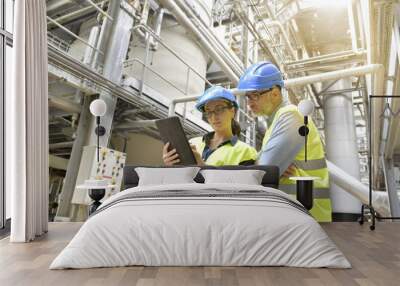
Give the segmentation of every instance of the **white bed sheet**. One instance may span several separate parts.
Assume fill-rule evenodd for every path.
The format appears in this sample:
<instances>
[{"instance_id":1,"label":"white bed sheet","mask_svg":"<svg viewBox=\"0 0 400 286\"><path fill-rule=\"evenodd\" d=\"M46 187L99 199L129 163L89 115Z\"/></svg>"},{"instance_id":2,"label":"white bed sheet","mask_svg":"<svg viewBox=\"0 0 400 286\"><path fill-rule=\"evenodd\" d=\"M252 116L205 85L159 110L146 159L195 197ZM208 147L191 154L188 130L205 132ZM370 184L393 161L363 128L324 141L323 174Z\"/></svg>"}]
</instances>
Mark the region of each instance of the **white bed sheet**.
<instances>
[{"instance_id":1,"label":"white bed sheet","mask_svg":"<svg viewBox=\"0 0 400 286\"><path fill-rule=\"evenodd\" d=\"M284 193L275 189L251 185L213 184L192 184L136 187L117 194L105 201L101 206L104 210L90 218L81 228L73 239L51 264L50 269L106 267L135 265L156 266L276 266L311 267L351 268L350 264L316 221L309 215L290 205L256 198L170 198L123 201L114 205L115 200L136 192L172 190L238 190L260 190L292 199Z\"/></svg>"}]
</instances>

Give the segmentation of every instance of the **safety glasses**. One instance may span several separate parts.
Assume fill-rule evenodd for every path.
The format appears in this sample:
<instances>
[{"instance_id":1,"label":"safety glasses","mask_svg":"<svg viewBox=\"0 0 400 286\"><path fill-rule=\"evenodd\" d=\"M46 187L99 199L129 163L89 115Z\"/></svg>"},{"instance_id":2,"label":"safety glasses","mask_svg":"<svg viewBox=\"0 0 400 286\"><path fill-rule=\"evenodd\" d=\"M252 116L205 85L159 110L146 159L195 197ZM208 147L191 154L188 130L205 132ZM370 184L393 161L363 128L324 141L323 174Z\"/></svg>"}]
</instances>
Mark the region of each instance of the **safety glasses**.
<instances>
[{"instance_id":1,"label":"safety glasses","mask_svg":"<svg viewBox=\"0 0 400 286\"><path fill-rule=\"evenodd\" d=\"M213 110L205 110L203 113L206 118L210 118L213 114L214 115L218 116L226 112L224 111L233 107L231 105L228 105L224 106L218 106Z\"/></svg>"},{"instance_id":2,"label":"safety glasses","mask_svg":"<svg viewBox=\"0 0 400 286\"><path fill-rule=\"evenodd\" d=\"M272 90L273 89L269 89L265 90L255 91L247 92L245 96L248 102L249 101L259 101L260 97L264 95L268 95Z\"/></svg>"}]
</instances>

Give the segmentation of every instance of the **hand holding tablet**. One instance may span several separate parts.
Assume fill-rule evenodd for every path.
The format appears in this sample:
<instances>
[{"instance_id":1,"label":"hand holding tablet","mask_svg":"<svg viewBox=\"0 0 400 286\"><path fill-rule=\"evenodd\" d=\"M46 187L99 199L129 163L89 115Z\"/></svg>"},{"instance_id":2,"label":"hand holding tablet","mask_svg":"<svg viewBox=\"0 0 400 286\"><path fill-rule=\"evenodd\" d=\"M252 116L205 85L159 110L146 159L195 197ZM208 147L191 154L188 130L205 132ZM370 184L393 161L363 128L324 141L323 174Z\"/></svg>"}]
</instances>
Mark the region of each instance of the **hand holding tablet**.
<instances>
[{"instance_id":1,"label":"hand holding tablet","mask_svg":"<svg viewBox=\"0 0 400 286\"><path fill-rule=\"evenodd\" d=\"M191 147L188 142L182 126L180 121L178 117L175 116L164 119L156 120L156 125L159 131L161 138L166 145L164 146L163 159L166 165L171 165L175 164L182 165L197 165L197 161Z\"/></svg>"}]
</instances>

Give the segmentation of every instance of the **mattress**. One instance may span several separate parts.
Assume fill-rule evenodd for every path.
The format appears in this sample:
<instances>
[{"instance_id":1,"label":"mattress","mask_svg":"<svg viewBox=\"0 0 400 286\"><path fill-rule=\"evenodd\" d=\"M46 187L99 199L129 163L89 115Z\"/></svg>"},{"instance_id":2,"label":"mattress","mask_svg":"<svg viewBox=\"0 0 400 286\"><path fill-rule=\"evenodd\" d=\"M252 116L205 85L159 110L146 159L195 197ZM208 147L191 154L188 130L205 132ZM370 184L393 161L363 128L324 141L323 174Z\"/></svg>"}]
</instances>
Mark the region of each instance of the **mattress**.
<instances>
[{"instance_id":1,"label":"mattress","mask_svg":"<svg viewBox=\"0 0 400 286\"><path fill-rule=\"evenodd\" d=\"M83 225L75 236L50 265L50 269L109 267L140 265L149 266L276 266L350 268L350 263L318 224L301 204L284 193L276 189L254 185L222 184L194 184L185 184L146 186L131 188L108 198L100 207Z\"/></svg>"}]
</instances>

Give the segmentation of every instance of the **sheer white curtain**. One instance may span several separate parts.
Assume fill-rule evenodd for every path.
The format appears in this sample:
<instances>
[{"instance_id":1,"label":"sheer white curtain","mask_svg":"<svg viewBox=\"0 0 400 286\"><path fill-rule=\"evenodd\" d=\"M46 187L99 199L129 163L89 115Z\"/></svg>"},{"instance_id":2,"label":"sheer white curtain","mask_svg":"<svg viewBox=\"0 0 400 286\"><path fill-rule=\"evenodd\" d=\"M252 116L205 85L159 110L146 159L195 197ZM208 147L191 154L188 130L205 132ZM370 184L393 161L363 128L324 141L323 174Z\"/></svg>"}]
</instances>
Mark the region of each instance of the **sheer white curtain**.
<instances>
[{"instance_id":1,"label":"sheer white curtain","mask_svg":"<svg viewBox=\"0 0 400 286\"><path fill-rule=\"evenodd\" d=\"M25 242L30 241L46 232L48 227L48 87L47 52L46 0L17 0L15 4L14 33L14 51L13 93L6 98L6 187L11 189L11 233L10 242Z\"/></svg>"}]
</instances>

